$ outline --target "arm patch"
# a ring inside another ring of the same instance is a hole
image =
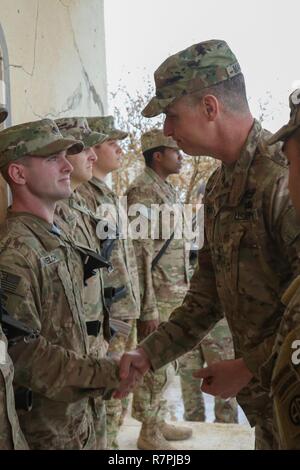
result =
[[[21,277],[14,274],[13,274],[0,270],[0,287],[4,290],[2,291],[8,292],[14,294],[16,293],[21,280]]]

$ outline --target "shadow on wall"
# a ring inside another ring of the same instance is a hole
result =
[[[4,104],[8,110],[9,114],[7,119],[4,125],[6,127],[11,125],[11,109],[10,88],[9,65],[9,60],[7,44],[5,38],[4,32],[2,27],[0,23],[0,102]]]

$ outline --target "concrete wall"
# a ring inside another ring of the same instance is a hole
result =
[[[53,118],[64,116],[105,114],[107,106],[104,19],[104,0],[0,0],[0,55],[1,61],[0,82],[0,101],[3,94],[10,113],[7,125],[48,117]],[[3,217],[3,208],[6,204],[3,200],[3,187],[0,186],[2,213],[0,208],[0,218]]]

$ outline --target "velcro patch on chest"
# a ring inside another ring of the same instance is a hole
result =
[[[42,267],[45,267],[51,265],[60,261],[59,257],[56,255],[55,254],[51,254],[41,258],[40,259]]]

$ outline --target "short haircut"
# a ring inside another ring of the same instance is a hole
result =
[[[164,152],[166,148],[167,147],[161,146],[157,146],[159,147],[152,148],[143,152],[143,155],[145,160],[145,164],[146,166],[151,168],[153,164],[153,156],[155,152],[165,153]]]
[[[14,161],[10,162],[3,167],[0,172],[1,172],[2,176],[6,182],[6,183],[10,185],[11,181],[11,179],[8,172],[9,166],[13,163],[20,163],[24,165],[26,165],[26,163],[28,163],[29,156],[26,155],[19,159]]]
[[[249,106],[247,98],[245,82],[244,77],[242,73],[241,73],[227,80],[221,82],[211,87],[205,88],[198,92],[196,92],[186,95],[189,102],[194,104],[204,97],[206,95],[210,94],[216,97],[224,106],[227,110],[237,114],[247,114],[249,111]]]

